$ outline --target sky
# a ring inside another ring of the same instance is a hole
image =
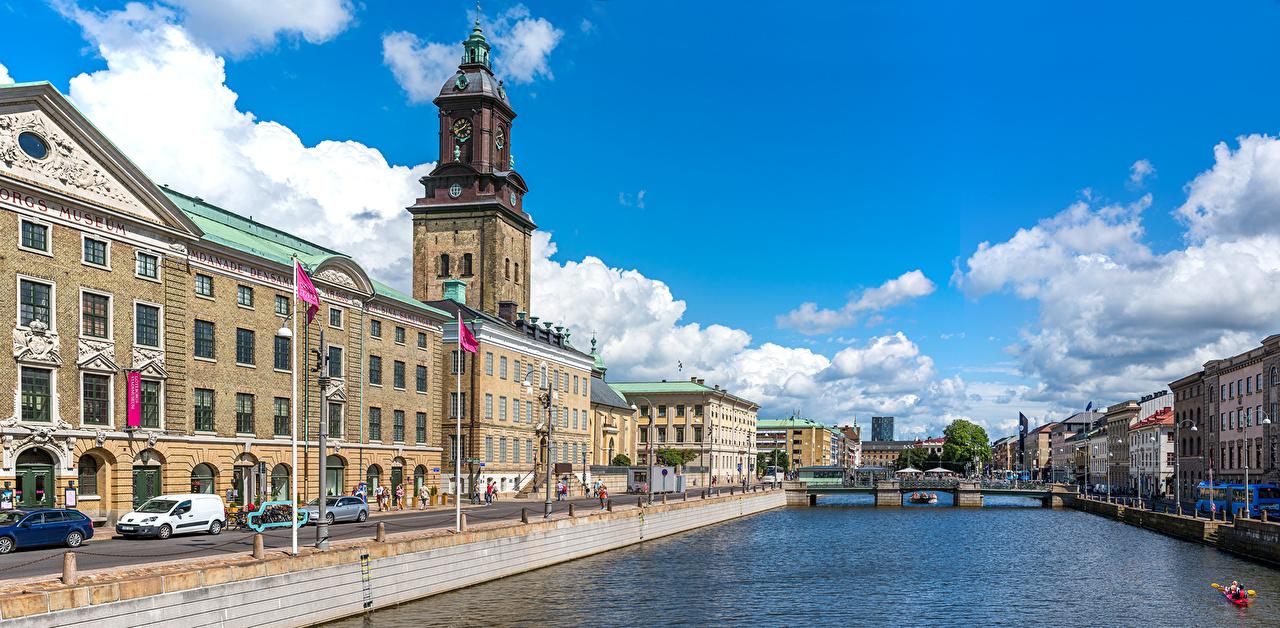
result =
[[[938,435],[950,420],[968,417],[996,436],[1013,433],[1020,410],[1040,422],[1158,390],[1210,360],[1246,351],[1275,330],[1280,303],[1269,291],[1280,277],[1280,115],[1275,2],[987,3],[813,1],[797,5],[624,0],[469,2],[182,0],[117,1],[1,1],[0,82],[50,81],[154,180],[352,254],[375,276],[406,290],[410,284],[408,213],[437,156],[434,95],[453,72],[472,21],[479,17],[517,115],[510,137],[517,168],[531,187],[525,206],[536,222],[532,313],[571,327],[575,341],[597,336],[613,381],[700,376],[760,403],[762,418],[799,414],[832,424],[896,415],[899,437]]]

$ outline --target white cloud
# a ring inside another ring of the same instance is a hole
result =
[[[647,190],[642,189],[633,196],[624,192],[619,192],[618,201],[620,205],[631,207],[633,206],[641,209],[645,208],[645,198]]]
[[[9,74],[8,69],[4,64],[0,64],[0,85],[4,85],[11,84],[15,82]]]
[[[838,310],[820,309],[815,302],[805,302],[787,314],[778,316],[776,322],[779,327],[793,329],[808,335],[827,333],[853,324],[861,313],[883,310],[932,293],[937,286],[918,269],[905,273],[874,288],[870,288],[851,296],[847,303]]]
[[[519,3],[487,24],[495,50],[494,62],[500,75],[517,83],[528,83],[540,77],[549,79],[554,78],[548,62],[548,57],[565,34],[544,18],[534,18],[527,7]]]
[[[596,28],[593,22],[586,18],[583,18],[580,24],[580,32],[585,33],[591,32]]]
[[[456,71],[460,57],[459,45],[422,41],[410,32],[394,32],[382,36],[384,62],[391,70],[399,85],[405,90],[412,103],[431,102],[439,93],[440,88]]]
[[[312,44],[324,43],[342,32],[354,21],[354,8],[351,0],[160,0],[165,4],[176,7],[181,15],[181,24],[193,38],[221,53],[242,55],[260,48],[268,48],[274,45],[278,37],[299,37]]]
[[[378,150],[353,141],[326,140],[307,147],[289,128],[276,122],[257,120],[253,114],[237,109],[237,94],[227,87],[223,59],[195,41],[167,10],[130,3],[123,11],[105,13],[74,11],[71,15],[106,62],[106,69],[71,78],[70,97],[82,111],[155,180],[351,254],[382,280],[404,287],[411,271],[409,217],[402,207],[422,192],[416,180],[430,170],[430,163],[408,167],[389,164]]]
[[[1227,357],[1255,346],[1280,317],[1280,302],[1265,298],[1280,279],[1280,235],[1274,227],[1280,205],[1280,142],[1265,136],[1248,136],[1237,151],[1218,145],[1215,165],[1190,183],[1188,200],[1177,213],[1188,224],[1188,246],[1158,254],[1145,243],[1141,213],[1151,204],[1149,195],[1129,205],[1094,206],[1081,201],[998,244],[982,243],[952,278],[971,298],[1003,290],[1038,304],[1037,322],[1023,330],[1008,351],[1018,359],[1022,374],[1040,382],[1024,397],[1051,403],[1055,410],[1080,408],[1088,400],[1110,403],[1166,386],[1169,381],[1198,370],[1207,359]]]
[[[1132,185],[1137,186],[1141,186],[1144,182],[1146,178],[1155,174],[1156,170],[1149,160],[1145,159],[1140,159],[1131,165],[1129,180]]]

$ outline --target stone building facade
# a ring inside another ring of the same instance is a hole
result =
[[[335,408],[335,436],[326,466],[334,490],[347,491],[362,478],[377,483],[413,482],[413,491],[439,481],[430,471],[440,464],[439,444],[428,440],[439,420],[439,351],[446,314],[373,281],[348,257],[177,192],[154,185],[47,83],[0,87],[0,222],[14,240],[0,257],[0,310],[9,312],[13,341],[12,362],[0,371],[0,386],[13,391],[13,414],[0,422],[3,447],[0,482],[11,483],[25,506],[61,504],[74,483],[80,510],[108,520],[160,492],[217,492],[239,502],[289,498],[291,470],[290,434],[295,410],[291,383],[307,349],[318,348],[322,328],[335,382],[320,392],[313,377],[298,375],[299,470],[304,498],[316,494],[320,464],[316,444],[320,404]],[[311,325],[299,325],[299,339],[279,331],[297,310],[292,283],[292,255],[312,274],[326,306]],[[368,384],[375,354],[385,369],[385,384]],[[130,407],[137,409],[137,425],[129,425]]]
[[[1173,406],[1176,444],[1175,485],[1180,484],[1179,496],[1182,501],[1194,501],[1197,497],[1196,486],[1206,479],[1205,471],[1204,444],[1209,429],[1204,419],[1205,401],[1204,371],[1202,370],[1169,383],[1174,399]]]
[[[1130,425],[1138,419],[1141,408],[1137,400],[1129,400],[1108,407],[1104,415],[1106,423],[1107,483],[1112,494],[1126,494],[1131,493],[1130,458],[1128,434]]]

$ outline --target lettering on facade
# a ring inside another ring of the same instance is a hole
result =
[[[245,264],[236,260],[223,257],[201,250],[197,250],[188,258],[201,264],[252,278],[288,289],[292,287],[290,278],[282,273],[267,270]]]
[[[10,188],[0,186],[0,202],[16,207],[39,212],[46,215],[55,216],[66,221],[96,229],[105,232],[120,235],[127,235],[127,230],[125,224],[106,215],[90,211],[69,207],[60,203],[30,194],[26,194]]]

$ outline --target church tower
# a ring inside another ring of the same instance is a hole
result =
[[[457,72],[443,85],[434,103],[439,109],[439,159],[433,172],[421,179],[425,195],[408,208],[413,217],[413,294],[420,301],[445,299],[444,282],[457,279],[466,283],[465,300],[468,306],[496,315],[512,316],[516,311],[529,311],[531,235],[536,226],[522,208],[527,186],[516,170],[512,151],[512,122],[515,117],[502,82],[495,78],[490,65],[490,48],[477,19],[470,35],[463,43],[463,56]]]

